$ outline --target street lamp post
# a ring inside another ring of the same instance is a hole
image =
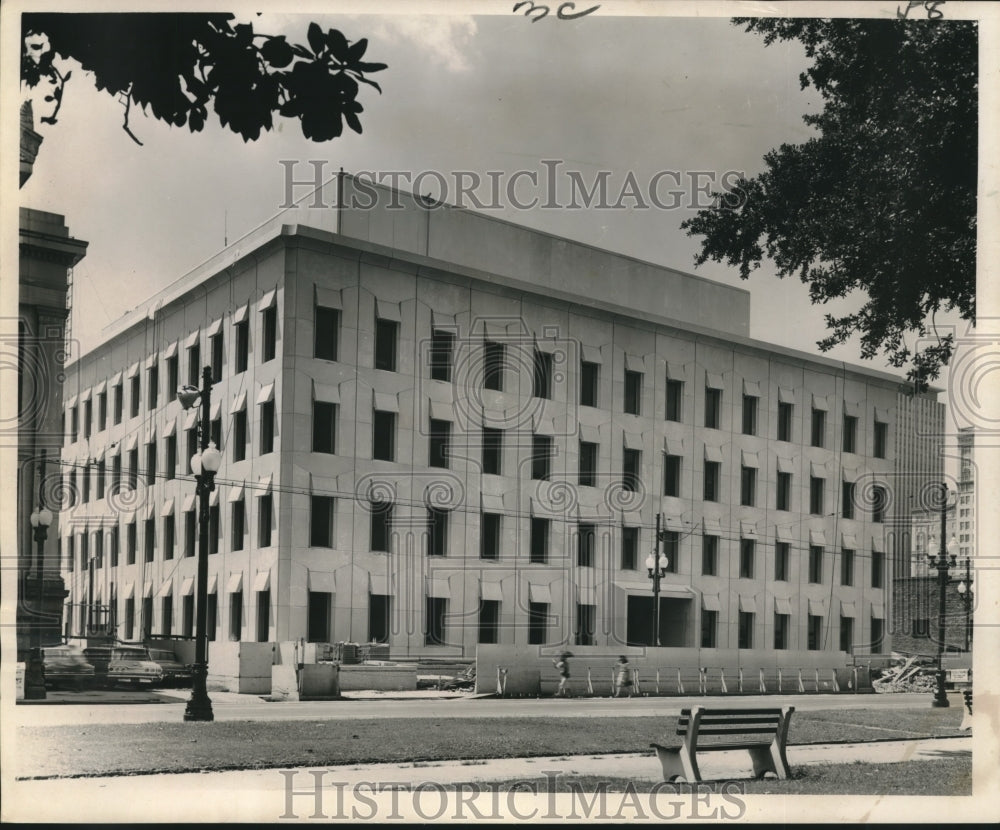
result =
[[[949,580],[949,569],[956,564],[956,556],[947,549],[954,545],[946,543],[946,524],[948,500],[948,485],[941,484],[942,497],[941,510],[940,545],[937,557],[929,553],[928,560],[931,568],[937,568],[939,601],[938,616],[938,643],[935,697],[932,701],[932,708],[946,708],[950,706],[945,689],[945,672],[943,666],[943,657],[945,642],[946,591]]]
[[[665,575],[670,562],[666,555],[660,553],[661,531],[661,513],[656,515],[656,530],[653,553],[646,558],[645,563],[648,572],[648,576],[652,581],[652,590],[654,602],[654,613],[653,617],[654,633],[652,640],[652,646],[660,646],[660,605],[659,601],[660,581]]]
[[[38,506],[30,515],[30,522],[33,529],[33,537],[36,544],[35,575],[37,608],[29,625],[29,653],[25,668],[25,682],[24,695],[25,699],[36,700],[46,699],[44,671],[44,662],[42,652],[42,630],[44,594],[44,544],[47,539],[48,529],[54,518],[52,512],[46,508],[44,503],[45,453],[43,449],[40,464]],[[30,580],[25,580],[25,599],[26,601]]]
[[[209,439],[212,369],[206,365],[203,370],[201,391],[191,385],[178,388],[177,397],[184,409],[190,409],[200,397],[201,413],[198,423],[200,436],[199,451],[191,458],[191,466],[196,482],[196,493],[199,499],[199,540],[196,597],[196,650],[193,668],[192,694],[187,704],[184,715],[184,721],[213,721],[214,716],[207,690],[207,593],[209,545],[209,500],[211,491],[215,488],[214,477],[221,464],[221,453]]]
[[[965,650],[970,651],[972,642],[972,627],[971,610],[973,598],[972,584],[969,559],[967,556],[966,561],[966,572],[965,579],[959,582],[957,590],[962,599],[965,606]]]

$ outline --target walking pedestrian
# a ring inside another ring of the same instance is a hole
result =
[[[560,675],[560,679],[558,687],[556,691],[556,696],[563,697],[569,697],[568,682],[570,675],[568,659],[571,655],[569,652],[563,652],[553,662]]]
[[[619,659],[615,669],[615,697],[626,696],[630,698],[632,695],[632,685],[631,670],[626,656],[622,655]]]

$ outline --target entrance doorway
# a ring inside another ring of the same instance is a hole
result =
[[[659,645],[663,647],[694,647],[694,641],[689,635],[691,628],[690,619],[691,600],[660,596]],[[656,646],[656,641],[654,634],[654,600],[653,596],[628,595],[626,643],[631,646]]]

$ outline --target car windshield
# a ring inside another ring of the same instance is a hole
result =
[[[149,658],[148,653],[142,649],[118,649],[113,652],[112,659],[117,660],[148,660]]]

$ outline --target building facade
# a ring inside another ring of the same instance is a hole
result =
[[[462,210],[367,186],[380,198],[361,209],[349,198],[361,191],[355,179],[339,177],[337,207],[309,216],[292,212],[233,245],[119,323],[104,343],[67,369],[63,567],[72,596],[66,623],[71,636],[83,630],[90,607],[109,607],[122,640],[193,634],[196,527],[194,484],[188,462],[197,444],[197,413],[182,411],[173,391],[213,367],[211,434],[224,455],[212,501],[208,625],[215,641],[388,642],[392,656],[473,656],[479,643],[676,646],[680,647],[865,651],[885,648],[891,569],[886,537],[894,469],[898,378],[748,339],[749,297],[744,291]],[[645,560],[655,547],[658,518],[666,564],[656,616]]]

